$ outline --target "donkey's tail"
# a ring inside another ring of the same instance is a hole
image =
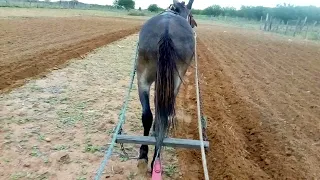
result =
[[[175,86],[174,78],[175,78],[176,63],[177,55],[175,51],[174,44],[171,38],[167,29],[160,39],[159,44],[159,52],[158,57],[156,78],[155,89],[155,127],[156,143],[156,147],[158,147],[160,152],[163,141],[168,132],[170,126],[173,122],[173,120],[175,113],[175,96],[174,92]]]

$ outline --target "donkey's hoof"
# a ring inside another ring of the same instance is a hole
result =
[[[139,159],[138,161],[138,165],[137,165],[139,173],[139,174],[143,175],[141,174],[146,174],[148,171],[148,161],[145,159]]]

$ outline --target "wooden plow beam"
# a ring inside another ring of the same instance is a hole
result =
[[[183,139],[171,138],[165,138],[163,142],[163,146],[180,148],[197,149],[201,149],[201,142],[198,140]],[[156,140],[155,137],[149,136],[134,136],[122,135],[118,135],[116,139],[116,143],[126,143],[137,144],[150,145],[154,145],[156,144]],[[204,141],[204,148],[208,149],[209,147],[209,143],[208,141]]]

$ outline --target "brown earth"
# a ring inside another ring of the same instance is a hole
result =
[[[34,77],[53,68],[63,64],[70,59],[80,57],[96,48],[117,40],[126,36],[137,32],[142,22],[142,20],[105,17],[74,17],[62,18],[43,17],[39,18],[6,18],[0,19],[0,64],[0,91],[5,91],[24,83],[26,78]]]
[[[294,40],[254,31],[218,26],[202,25],[198,30],[198,50],[200,78],[204,114],[207,119],[207,131],[210,143],[210,149],[207,155],[210,177],[216,179],[318,179],[320,175],[320,61],[320,46],[314,43]],[[72,178],[85,176],[91,179],[101,159],[101,152],[95,156],[75,157],[73,153],[69,157],[64,154],[53,157],[55,152],[68,149],[72,152],[81,150],[95,151],[105,146],[105,137],[101,138],[101,132],[107,133],[105,128],[95,131],[96,127],[106,119],[113,119],[107,127],[109,133],[113,123],[117,121],[117,114],[120,110],[119,97],[123,97],[126,89],[123,79],[128,75],[114,76],[118,67],[124,67],[129,56],[119,62],[112,60],[126,55],[122,47],[131,52],[134,48],[132,43],[127,42],[114,46],[109,50],[100,52],[94,59],[71,66],[66,72],[61,70],[46,78],[31,82],[25,87],[1,96],[1,130],[4,150],[12,156],[4,155],[0,164],[9,167],[11,171],[3,170],[3,177],[28,176],[33,177],[37,176],[56,177],[68,177]],[[24,83],[26,78],[36,77],[60,66],[70,59],[80,57],[86,59],[85,54],[96,48],[138,31],[142,21],[138,20],[117,18],[85,17],[53,18],[44,17],[40,18],[0,18],[0,91],[6,91]],[[194,69],[190,68],[179,95],[179,123],[177,136],[198,140],[198,132],[196,120],[196,105],[194,83]],[[183,179],[203,179],[200,151],[178,150],[180,168],[183,173]],[[126,166],[118,162],[119,157],[115,157],[114,166],[118,166],[122,169],[136,165],[135,161],[130,160]],[[34,166],[29,162],[24,162],[30,155],[40,166]],[[74,128],[60,126],[67,122],[73,126],[74,121],[81,123]],[[168,168],[169,174],[178,174],[176,165]],[[63,171],[55,164],[57,159],[62,160],[56,163],[71,164],[63,166]],[[133,168],[124,175],[129,177],[136,176]],[[139,110],[131,115],[136,121],[140,117]],[[126,128],[137,128],[140,124],[134,122]],[[105,98],[111,98],[114,105],[104,102]],[[105,173],[117,176],[113,168]],[[87,142],[86,138],[90,138],[98,148]],[[134,100],[137,108],[139,103],[136,96]],[[120,72],[127,72],[131,67],[127,67]],[[129,147],[134,152],[138,147]],[[103,56],[109,52],[113,56]],[[51,131],[56,127],[60,131]],[[111,58],[106,63],[104,58]],[[50,137],[48,142],[44,137]],[[98,79],[105,76],[103,81]],[[80,142],[69,141],[75,139]],[[115,88],[120,91],[113,92]],[[86,145],[91,145],[88,150]],[[88,113],[84,115],[78,112]]]
[[[214,26],[204,26],[198,29],[198,53],[201,89],[204,114],[207,118],[207,132],[210,143],[210,149],[207,155],[210,177],[218,179],[320,179],[320,60],[320,46],[310,42],[297,42],[284,38],[258,32]],[[197,116],[195,111],[196,105],[194,83],[194,70],[191,68],[179,95],[179,105],[184,113],[184,117],[188,116],[189,121],[180,122],[178,135],[189,138],[198,139],[198,130],[196,120]],[[203,174],[200,151],[179,150],[179,160],[186,179],[203,179]]]
[[[87,180],[94,179],[97,170],[102,162],[105,151],[110,144],[123,102],[129,83],[130,78],[129,74],[133,66],[137,37],[139,37],[135,34],[97,49],[90,53],[83,59],[73,59],[68,62],[68,66],[48,73],[45,78],[32,79],[24,85],[9,92],[0,94],[0,180],[17,179],[25,180],[44,179],[53,180],[62,179]],[[111,158],[104,169],[102,179],[111,180],[136,179],[150,179],[150,175],[144,171],[140,173],[137,164],[139,145],[125,144],[124,147],[129,157],[124,156],[119,144],[115,144]],[[135,82],[128,106],[124,128],[124,133],[139,135],[143,134],[141,119],[141,107]],[[178,162],[174,148],[165,148],[163,159],[164,171],[164,179],[179,179]],[[150,146],[149,158],[152,158],[154,148]]]

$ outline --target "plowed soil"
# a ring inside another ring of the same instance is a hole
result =
[[[210,177],[217,179],[316,179],[320,178],[320,54],[320,46],[309,42],[297,42],[280,37],[276,37],[258,32],[214,26],[202,26],[198,31],[198,54],[202,101],[203,99],[203,112],[207,119],[207,132],[210,143],[210,149],[207,155]],[[178,135],[186,138],[198,139],[198,130],[196,120],[196,104],[194,84],[194,69],[191,68],[179,95],[179,106],[183,117],[180,122]],[[180,165],[186,179],[203,179],[203,174],[200,151],[179,150]]]
[[[110,139],[126,91],[135,47],[136,36],[129,37],[87,54],[92,50],[138,31],[143,22],[139,20],[118,18],[86,17],[50,18],[0,18],[0,92],[11,91],[0,95],[0,152],[0,179],[92,179]],[[320,45],[305,41],[298,41],[259,32],[227,27],[208,25],[201,25],[198,29],[198,54],[203,112],[207,120],[207,132],[210,143],[210,148],[207,155],[210,177],[214,179],[320,179]],[[194,77],[194,70],[192,66],[187,73],[179,94],[178,105],[178,130],[176,136],[192,139],[199,139],[198,134]],[[165,174],[167,179],[203,179],[203,172],[200,151],[178,149],[179,168],[174,155],[174,150],[169,148],[165,154],[170,155],[165,158]],[[118,145],[111,162],[104,172],[105,179],[139,179],[135,160],[139,146],[127,145],[126,149],[131,159],[124,159]],[[126,132],[134,134],[141,134],[141,109],[135,88],[130,102]],[[65,69],[58,69],[72,58],[76,58]],[[28,78],[42,77],[29,82]],[[22,84],[26,85],[13,89]]]
[[[0,18],[0,91],[5,91],[24,83],[26,78],[34,77],[44,73],[53,68],[61,65],[70,59],[80,57],[96,48],[114,41],[131,34],[137,32],[142,23],[140,20],[133,19],[98,17],[74,17],[62,18],[43,17],[39,18]]]

